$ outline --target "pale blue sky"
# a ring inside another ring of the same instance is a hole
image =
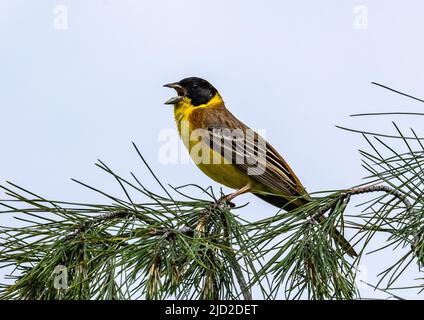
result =
[[[77,178],[112,192],[119,192],[119,186],[92,165],[100,157],[120,172],[134,171],[153,189],[157,188],[131,148],[130,141],[136,142],[144,155],[163,182],[178,185],[193,183],[218,187],[191,164],[163,165],[158,161],[159,135],[162,129],[174,127],[172,109],[162,103],[174,94],[161,85],[193,75],[208,79],[221,92],[228,107],[251,128],[266,129],[268,139],[287,160],[309,191],[344,188],[360,183],[364,174],[357,149],[365,146],[361,137],[335,128],[335,124],[392,133],[391,120],[396,120],[402,128],[414,127],[423,137],[422,118],[394,118],[350,119],[348,114],[375,111],[407,111],[422,112],[424,106],[371,85],[375,81],[424,97],[424,47],[422,40],[424,1],[414,1],[241,1],[187,1],[73,0],[66,1],[0,0],[0,136],[1,140],[0,181],[10,180],[51,198],[90,202],[106,200],[71,182],[70,177]],[[242,212],[249,219],[258,219],[275,213],[276,209],[248,194],[239,199],[252,204]],[[388,252],[363,259],[371,282],[375,282],[374,275],[393,258]],[[69,30],[54,29],[55,5],[67,5]],[[368,10],[368,29],[354,29],[354,7],[364,4]],[[370,290],[363,290],[364,296],[382,296]],[[1,216],[1,224],[14,222]],[[419,274],[411,273],[411,279]]]

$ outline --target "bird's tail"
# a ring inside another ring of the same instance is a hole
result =
[[[257,196],[267,202],[285,210],[289,211],[299,207],[299,204],[291,202],[283,197],[279,196],[270,195],[254,194]],[[330,231],[333,238],[337,243],[349,256],[354,257],[359,256],[351,245],[337,229],[335,226],[332,226]],[[318,219],[318,222],[323,223],[327,220],[322,214]],[[303,204],[306,204],[309,200],[306,198],[302,198],[304,199]],[[302,199],[300,197],[299,201]]]

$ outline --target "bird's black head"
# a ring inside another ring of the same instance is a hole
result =
[[[211,100],[215,95],[217,91],[209,82],[203,79],[195,77],[189,77],[191,78],[186,78],[178,82],[165,85],[167,87],[174,88],[177,92],[179,96],[170,99],[164,104],[176,104],[181,101],[186,97],[190,99],[193,106],[197,106],[205,104]]]

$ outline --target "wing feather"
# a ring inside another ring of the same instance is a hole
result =
[[[236,166],[238,169],[247,174],[253,179],[261,183],[270,188],[287,195],[297,195],[306,193],[304,188],[289,166],[268,142],[255,132],[253,138],[246,134],[241,135],[237,134],[233,135],[226,130],[220,130],[216,128],[210,128],[206,131],[208,135],[205,139],[214,150],[218,152],[229,162]]]
[[[239,120],[222,104],[217,105],[212,108],[201,108],[192,113],[191,120],[197,124],[196,127],[204,129],[203,141],[210,144],[208,145],[219,153],[228,161],[234,165],[241,171],[251,176],[251,178],[277,192],[289,196],[303,196],[307,194],[305,189],[291,168],[278,152],[262,137],[252,130]]]

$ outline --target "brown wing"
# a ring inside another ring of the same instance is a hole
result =
[[[290,167],[278,152],[263,138],[240,121],[224,107],[220,107],[210,112],[203,112],[201,127],[205,129],[203,140],[207,142],[228,161],[235,165],[238,169],[247,174],[253,179],[274,190],[285,195],[294,196],[302,195],[306,194],[305,189]]]

